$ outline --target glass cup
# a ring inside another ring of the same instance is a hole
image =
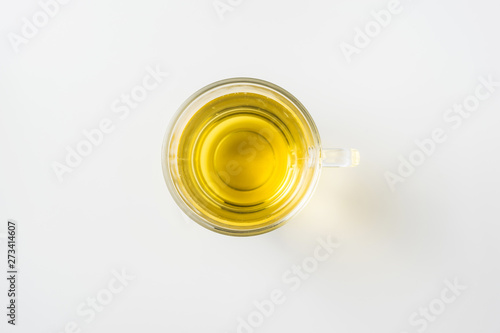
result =
[[[303,105],[289,92],[269,82],[252,78],[230,78],[213,83],[196,92],[185,101],[171,121],[165,135],[161,154],[163,174],[169,191],[178,205],[188,217],[204,227],[226,235],[245,236],[261,234],[272,230],[282,225],[299,212],[309,200],[318,182],[322,167],[349,167],[359,165],[359,152],[354,149],[326,149],[321,147],[319,133],[313,120]]]

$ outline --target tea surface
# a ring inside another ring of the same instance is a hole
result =
[[[285,203],[293,201],[294,187],[307,159],[307,148],[302,135],[305,130],[297,117],[296,111],[274,99],[253,93],[234,93],[223,96],[211,101],[204,106],[190,119],[181,136],[177,158],[180,176],[200,212],[205,215],[241,226],[271,219]]]

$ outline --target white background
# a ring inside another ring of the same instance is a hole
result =
[[[7,34],[21,34],[23,19],[41,11],[37,0],[2,1],[0,9],[0,232],[6,233],[7,218],[19,221],[19,267],[18,327],[6,325],[7,284],[1,272],[1,332],[63,333],[68,322],[75,321],[82,332],[237,332],[238,316],[245,319],[256,309],[254,303],[268,298],[273,289],[281,289],[287,298],[254,332],[287,332],[412,333],[423,327],[410,324],[409,316],[439,298],[448,281],[457,280],[468,288],[426,327],[426,332],[500,332],[499,205],[500,88],[455,130],[442,119],[447,109],[474,93],[480,75],[500,80],[499,5],[494,0],[458,1],[401,0],[402,10],[349,64],[338,45],[353,42],[355,31],[373,20],[370,11],[387,8],[387,1],[291,1],[237,0],[221,21],[211,0],[167,1],[72,0],[15,53]],[[285,226],[267,234],[245,239],[215,234],[182,217],[163,181],[159,153],[166,125],[180,104],[193,92],[212,81],[236,76],[249,76],[268,80],[289,90],[307,107],[317,124],[325,147],[357,147],[361,153],[361,166],[348,169],[324,169],[319,186],[308,206]],[[53,161],[64,163],[67,149],[84,139],[82,131],[96,128],[103,118],[110,118],[117,128],[60,183],[52,168]],[[414,141],[429,138],[436,127],[444,129],[448,138],[392,192],[385,179],[385,172],[397,172],[400,155],[407,158],[416,148]],[[122,121],[111,109],[112,102],[141,82],[148,66],[170,72],[170,76]],[[318,238],[336,237],[342,245],[293,292],[281,277],[288,270],[313,254]],[[80,305],[106,288],[114,270],[123,270],[136,278],[88,323],[75,312]],[[1,241],[1,268],[5,271],[5,238]]]

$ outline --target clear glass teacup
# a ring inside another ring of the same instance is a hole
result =
[[[322,167],[345,167],[356,166],[359,162],[359,152],[354,149],[326,149],[321,147],[320,138],[316,125],[305,107],[289,92],[269,82],[252,78],[232,78],[213,83],[199,90],[186,100],[172,120],[166,132],[162,149],[162,165],[164,177],[168,188],[175,201],[187,216],[204,227],[223,234],[238,236],[245,236],[265,233],[282,225],[301,210],[310,198],[318,182]]]

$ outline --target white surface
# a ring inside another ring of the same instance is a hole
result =
[[[211,1],[71,1],[16,54],[7,39],[8,32],[20,33],[23,18],[40,10],[36,1],[3,1],[0,7],[0,153],[0,233],[5,233],[8,217],[19,221],[20,270],[18,327],[6,327],[5,309],[1,311],[1,332],[64,332],[66,323],[76,321],[82,332],[237,332],[238,317],[246,318],[255,308],[252,302],[267,299],[274,288],[285,292],[286,299],[254,332],[340,332],[359,333],[416,332],[423,326],[409,324],[411,314],[439,298],[447,280],[457,280],[468,288],[429,325],[425,332],[500,332],[499,197],[500,88],[455,130],[442,119],[446,110],[473,93],[481,75],[500,79],[499,4],[493,1],[402,1],[403,11],[348,64],[338,45],[353,41],[354,29],[371,21],[370,11],[387,8],[387,1],[242,1],[220,21]],[[160,147],[167,123],[180,104],[194,91],[211,82],[233,76],[257,77],[276,83],[297,96],[316,120],[325,147],[357,147],[362,154],[359,168],[324,170],[319,187],[306,209],[285,226],[266,235],[248,238],[233,238],[213,233],[183,218],[163,183],[160,162]],[[82,131],[95,128],[103,118],[110,118],[117,128],[60,183],[50,165],[65,158],[65,146],[73,147],[83,138]],[[383,174],[397,171],[399,154],[407,157],[415,148],[414,140],[428,138],[435,127],[444,128],[449,138],[392,193]],[[342,244],[295,292],[281,279],[287,270],[313,254],[318,237],[335,236]],[[148,67],[158,65],[171,75],[122,121],[111,109],[111,103],[142,81]],[[76,312],[80,304],[107,286],[114,270],[124,269],[136,278],[88,324]],[[5,305],[6,283],[2,277],[0,302]],[[2,265],[6,253],[2,242]]]

